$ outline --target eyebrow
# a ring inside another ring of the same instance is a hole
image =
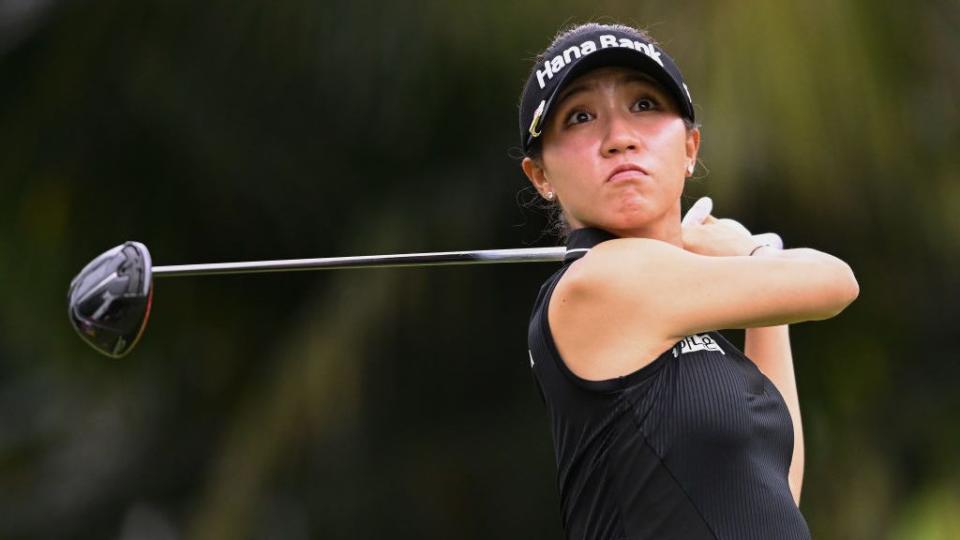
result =
[[[596,86],[595,82],[591,83],[582,83],[571,86],[564,90],[560,95],[556,103],[553,107],[558,108],[570,97],[577,94],[588,90]],[[652,84],[661,89],[662,85],[650,76],[644,73],[628,73],[621,76],[617,81],[621,83],[638,82],[643,82]]]

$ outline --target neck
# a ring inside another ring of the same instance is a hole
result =
[[[574,228],[585,226],[592,226],[603,229],[621,238],[647,238],[659,240],[673,245],[679,248],[683,249],[682,232],[680,214],[680,200],[665,213],[656,219],[650,222],[637,227],[624,228],[624,229],[574,223]]]
[[[621,230],[610,230],[610,232],[622,238],[647,238],[659,240],[674,245],[679,248],[683,248],[680,220],[678,218],[671,220],[664,219],[643,227]]]

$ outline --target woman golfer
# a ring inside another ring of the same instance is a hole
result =
[[[786,324],[834,317],[859,295],[858,283],[847,263],[814,249],[779,250],[762,244],[738,222],[711,217],[702,199],[682,225],[680,199],[685,180],[693,172],[701,139],[689,91],[672,59],[645,33],[626,26],[587,24],[561,33],[536,62],[523,92],[520,114],[524,172],[544,200],[556,202],[569,232],[564,266],[545,282],[535,303],[529,329],[530,362],[550,416],[557,466],[563,524],[569,539],[803,539],[811,536],[799,508],[803,463],[802,429]],[[746,329],[745,354],[726,341],[717,329]]]

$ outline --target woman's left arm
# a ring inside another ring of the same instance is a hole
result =
[[[799,506],[804,466],[804,443],[799,403],[790,344],[788,324],[768,327],[748,328],[746,332],[744,352],[773,383],[784,398],[792,419],[794,434],[794,449],[789,474],[789,483],[795,501]]]

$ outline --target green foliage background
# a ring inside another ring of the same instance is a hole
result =
[[[807,468],[802,508],[817,539],[944,539],[960,537],[960,370],[954,330],[960,317],[960,180],[956,150],[960,141],[960,8],[955,1],[650,1],[328,2],[51,0],[44,2],[0,2],[0,468],[0,538],[561,538],[548,423],[528,370],[525,329],[530,306],[551,265],[360,271],[158,281],[151,324],[136,353],[120,361],[101,358],[74,337],[64,314],[69,279],[96,254],[129,238],[147,243],[157,264],[548,245],[542,214],[518,204],[525,186],[516,158],[516,103],[532,58],[562,25],[596,19],[648,27],[683,68],[704,126],[703,164],[709,173],[688,186],[685,207],[702,194],[714,196],[718,214],[735,217],[757,232],[776,230],[790,246],[812,246],[848,260],[862,285],[860,299],[836,319],[792,328],[807,443]]]

